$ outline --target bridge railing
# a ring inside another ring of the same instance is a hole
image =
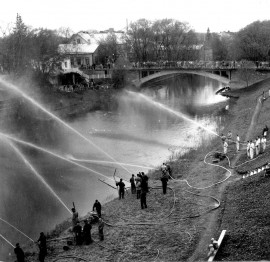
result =
[[[270,63],[268,62],[262,62],[256,61],[258,62],[248,61],[169,61],[153,62],[150,61],[146,62],[136,62],[138,63],[133,62],[132,64],[132,68],[137,69],[174,69],[178,68],[187,69],[218,69],[216,70],[225,69],[239,69],[243,68],[258,69],[266,69],[270,70]]]

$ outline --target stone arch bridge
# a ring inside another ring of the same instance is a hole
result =
[[[227,85],[228,85],[231,79],[232,71],[237,70],[235,69],[186,69],[181,68],[177,69],[130,69],[128,75],[130,76],[128,77],[136,88],[139,88],[144,84],[151,80],[165,76],[183,74],[194,74],[203,76],[218,80],[219,81]]]

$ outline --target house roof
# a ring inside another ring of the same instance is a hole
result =
[[[90,53],[94,53],[98,47],[98,44],[61,44],[60,43],[59,48],[60,53],[73,54],[81,54]]]
[[[100,41],[105,40],[110,35],[111,35],[115,36],[118,44],[123,44],[123,33],[121,32],[104,32],[94,33],[90,33],[83,31],[74,34],[72,38],[77,35],[79,36],[87,42],[87,43],[92,44],[99,44]]]

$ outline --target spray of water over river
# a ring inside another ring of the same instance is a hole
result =
[[[0,160],[1,164],[0,183],[0,217],[19,228],[34,239],[38,237],[39,232],[51,229],[58,223],[70,216],[68,209],[72,207],[72,201],[81,215],[86,214],[91,208],[96,198],[103,202],[117,195],[116,190],[99,181],[105,179],[109,183],[114,184],[112,176],[115,170],[117,176],[129,181],[132,173],[136,174],[140,171],[146,172],[150,169],[158,166],[167,159],[173,157],[199,145],[200,141],[211,139],[219,129],[221,118],[202,114],[202,108],[215,103],[221,102],[225,98],[215,95],[215,91],[223,86],[218,81],[195,75],[182,75],[173,78],[164,80],[142,89],[140,94],[124,91],[117,98],[117,107],[110,111],[99,111],[93,112],[69,122],[62,122],[35,105],[26,97],[20,100],[21,94],[17,94],[19,99],[0,110],[2,120]],[[0,233],[14,243],[19,242],[24,243],[29,240],[4,223],[0,220]],[[0,239],[0,253],[5,255],[12,250],[10,246]],[[9,92],[5,93],[5,99],[9,99]],[[12,109],[12,117],[9,116]]]

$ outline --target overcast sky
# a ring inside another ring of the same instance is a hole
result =
[[[184,22],[188,22],[190,26],[198,32],[205,32],[209,26],[211,32],[232,31],[237,31],[252,22],[258,20],[266,20],[270,19],[270,0],[165,0],[73,0],[1,0],[0,13],[0,25],[3,29],[9,23],[15,22],[16,16],[16,12],[20,14],[25,24],[36,28],[40,27],[52,29],[57,29],[60,27],[69,27],[75,32],[90,29],[104,30],[111,27],[117,30],[126,28],[126,21],[130,22],[143,18],[154,20],[164,18],[173,18]]]

